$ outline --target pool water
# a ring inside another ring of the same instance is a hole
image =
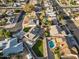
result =
[[[48,44],[50,48],[54,48],[55,47],[55,43],[53,41],[49,41]]]

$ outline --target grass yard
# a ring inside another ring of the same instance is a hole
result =
[[[43,41],[42,40],[38,40],[34,46],[32,48],[34,52],[35,52],[38,57],[43,57]]]

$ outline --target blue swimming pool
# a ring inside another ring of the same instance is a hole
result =
[[[49,41],[48,44],[50,48],[54,48],[55,47],[55,43],[53,41]]]

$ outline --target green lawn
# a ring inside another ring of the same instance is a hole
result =
[[[30,27],[27,27],[23,29],[24,32],[28,32],[30,29]]]
[[[35,52],[38,57],[43,57],[43,41],[42,40],[38,40],[36,44],[32,47],[33,51]]]

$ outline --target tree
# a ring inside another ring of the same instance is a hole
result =
[[[30,29],[30,27],[27,27],[23,29],[24,32],[28,32]]]
[[[32,12],[33,9],[34,11],[34,5],[29,3],[24,5],[23,6],[23,10],[28,13]]]
[[[49,21],[48,18],[44,18],[42,21],[43,24],[49,26],[52,24],[52,21]]]
[[[8,31],[4,29],[0,29],[0,38],[9,38],[11,36],[11,32]]]
[[[0,38],[2,38],[4,33],[3,34],[3,29],[0,29]]]
[[[6,19],[1,19],[0,22],[0,26],[1,26],[5,25],[8,20]]]
[[[13,0],[6,0],[9,2],[13,2]]]
[[[50,34],[48,30],[46,32],[45,30],[45,35],[46,37],[50,37]]]
[[[46,11],[42,10],[40,15],[39,16],[40,20],[43,20],[45,17],[45,12]]]
[[[42,0],[37,0],[37,3],[40,4],[44,1]]]
[[[4,38],[4,34],[6,30],[4,29],[0,29],[0,38]]]
[[[7,31],[4,33],[4,34],[6,38],[9,38],[11,36],[11,32]]]
[[[55,48],[54,53],[57,54],[58,58],[60,59],[61,56],[60,51],[60,46],[59,46]]]

